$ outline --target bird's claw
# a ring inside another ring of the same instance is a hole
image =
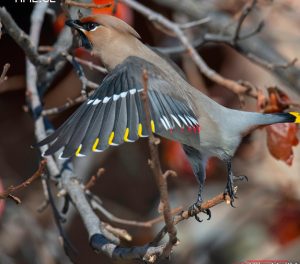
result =
[[[236,207],[233,204],[235,198],[237,198],[236,194],[235,193],[235,188],[233,184],[233,181],[229,180],[227,183],[224,193],[224,195],[228,195],[230,198],[230,204],[232,207]]]
[[[208,219],[206,220],[210,220],[211,218],[211,210],[209,209],[202,209],[201,206],[201,202],[197,201],[197,202],[190,206],[188,210],[189,217],[190,216],[194,216],[196,220],[197,221],[201,223],[202,222],[204,221],[200,219],[198,215],[201,211],[202,212],[208,215]]]

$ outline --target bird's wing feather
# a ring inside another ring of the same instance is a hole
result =
[[[199,140],[199,125],[196,117],[189,105],[183,98],[171,96],[167,91],[172,89],[172,85],[154,65],[140,58],[134,57],[129,57],[123,63],[119,65],[107,75],[93,95],[77,109],[73,115],[59,128],[51,135],[36,145],[38,146],[50,144],[49,148],[46,150],[45,155],[50,155],[64,147],[61,157],[66,158],[73,156],[83,156],[92,151],[97,152],[103,151],[110,145],[118,145],[124,142],[132,142],[136,140],[140,137],[148,136],[149,132],[147,128],[144,108],[141,97],[141,93],[143,90],[143,82],[142,77],[144,68],[149,74],[148,89],[148,96],[150,105],[151,125],[152,131],[165,137],[185,143]]]

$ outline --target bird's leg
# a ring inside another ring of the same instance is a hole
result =
[[[210,209],[202,209],[201,206],[203,201],[202,197],[202,193],[204,186],[204,184],[200,183],[199,186],[198,197],[196,202],[190,206],[188,210],[189,216],[194,216],[195,218],[198,222],[202,222],[204,220],[202,220],[198,217],[197,213],[202,212],[208,215],[208,219],[206,220],[210,220],[211,216],[211,212]]]
[[[206,175],[205,169],[206,161],[206,160],[202,155],[199,150],[198,150],[194,148],[183,144],[183,149],[185,152],[191,165],[196,178],[199,183],[199,189],[198,194],[197,201],[189,207],[188,211],[190,216],[195,216],[196,221],[202,222],[197,215],[197,213],[202,212],[203,212],[208,215],[208,221],[211,217],[211,213],[209,209],[202,210],[201,207],[203,201],[202,196],[202,192],[203,192]]]
[[[234,182],[239,181],[247,180],[248,182],[248,177],[246,176],[234,176],[232,170],[232,163],[231,159],[230,159],[226,161],[227,165],[227,182],[224,194],[228,194],[230,198],[230,203],[232,207],[234,207],[233,203],[235,198],[237,198],[236,194],[235,194],[236,192],[234,184]]]

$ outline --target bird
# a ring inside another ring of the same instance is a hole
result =
[[[278,123],[300,123],[300,113],[296,112],[266,114],[232,109],[222,106],[189,84],[178,68],[172,61],[150,47],[142,43],[140,35],[129,25],[123,21],[111,15],[98,14],[75,19],[66,20],[65,24],[78,32],[82,47],[90,51],[92,55],[99,58],[109,72],[91,96],[55,131],[36,145],[41,146],[45,145],[49,146],[43,155],[52,155],[60,150],[60,158],[82,157],[88,155],[92,152],[102,152],[110,146],[116,146],[126,142],[134,142],[140,138],[149,136],[148,127],[155,134],[168,139],[180,142],[193,170],[199,185],[199,189],[196,201],[189,209],[191,214],[201,207],[203,201],[202,194],[206,177],[205,168],[207,160],[211,157],[216,157],[225,162],[227,169],[227,182],[225,187],[224,194],[228,194],[232,205],[235,198],[234,181],[242,178],[232,174],[232,159],[243,137],[258,127]],[[142,94],[144,89],[142,76],[145,70],[148,75],[148,92],[150,119],[150,125],[146,123],[145,111],[143,107]],[[208,209],[205,213],[211,216]]]

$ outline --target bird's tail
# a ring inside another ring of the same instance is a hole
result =
[[[264,115],[266,118],[266,122],[268,118],[267,117],[270,117],[269,121],[271,122],[268,124],[277,123],[300,123],[300,113],[298,112],[291,112],[287,113],[283,113],[267,114]]]
[[[300,113],[296,112],[282,113],[270,113],[266,114],[250,112],[243,112],[247,114],[243,118],[239,119],[239,122],[244,123],[246,128],[247,127],[254,128],[258,126],[265,125],[269,125],[277,123],[300,123]]]

